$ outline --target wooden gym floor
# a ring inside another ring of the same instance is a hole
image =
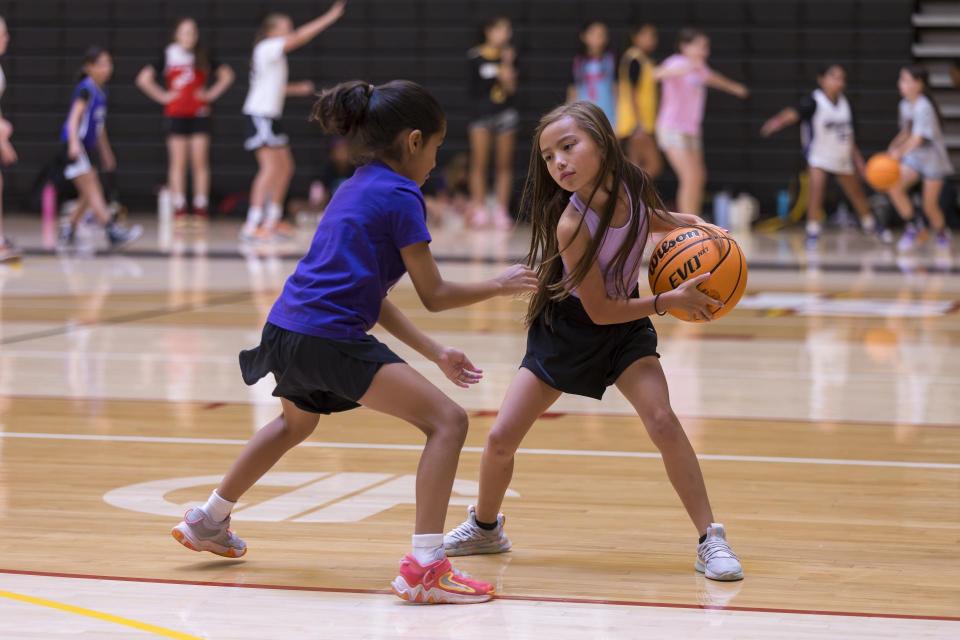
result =
[[[960,631],[960,347],[960,279],[949,257],[920,254],[907,262],[855,237],[831,236],[818,256],[799,252],[795,236],[744,238],[752,268],[747,297],[736,311],[711,326],[656,319],[673,402],[700,456],[714,506],[747,572],[743,583],[716,584],[693,572],[696,536],[639,421],[614,388],[602,402],[564,396],[533,429],[519,456],[514,484],[504,506],[514,550],[505,555],[460,559],[459,567],[496,583],[501,597],[490,604],[467,607],[411,607],[385,592],[407,547],[413,518],[412,481],[422,439],[413,427],[363,409],[326,418],[310,441],[294,451],[244,499],[233,524],[251,549],[239,562],[188,552],[168,535],[187,504],[202,500],[251,434],[278,411],[269,382],[245,388],[237,372],[236,352],[256,343],[262,322],[301,245],[245,257],[232,254],[233,228],[213,228],[200,249],[188,242],[182,255],[164,255],[149,243],[125,256],[46,255],[38,243],[20,266],[0,268],[0,638],[98,637],[247,638],[954,638]],[[438,315],[424,311],[406,280],[390,295],[423,329],[467,352],[487,373],[481,386],[462,392],[391,337],[383,339],[471,412],[471,427],[447,524],[456,526],[474,497],[482,442],[524,348],[521,301],[497,300]],[[511,239],[438,234],[434,249],[448,278],[477,279],[497,272],[495,261],[523,253],[523,231]]]

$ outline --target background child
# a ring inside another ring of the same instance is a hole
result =
[[[75,240],[76,226],[81,218],[89,209],[104,228],[111,248],[118,248],[136,240],[142,235],[142,229],[138,224],[128,229],[113,220],[106,201],[98,172],[98,165],[106,172],[114,172],[117,163],[107,135],[106,124],[107,107],[105,87],[113,72],[112,57],[107,50],[94,46],[88,49],[83,59],[81,78],[73,92],[70,111],[61,129],[61,140],[64,145],[59,164],[63,167],[63,176],[74,184],[78,193],[78,199],[68,221],[61,225],[59,237],[61,246],[71,246]]]
[[[288,83],[287,53],[304,46],[343,16],[346,3],[342,0],[337,0],[325,14],[295,29],[291,18],[285,14],[273,13],[264,18],[255,40],[251,66],[250,88],[243,107],[243,112],[247,118],[247,136],[243,147],[255,154],[259,168],[250,188],[250,205],[245,223],[240,232],[241,241],[253,242],[271,239],[281,220],[288,187],[295,168],[294,159],[289,147],[289,139],[283,131],[280,120],[282,116],[286,96],[308,96],[314,92],[313,82]]]
[[[175,220],[181,223],[186,220],[186,176],[188,160],[191,167],[193,194],[193,214],[200,223],[208,219],[210,180],[209,152],[211,125],[211,104],[220,98],[233,82],[234,74],[230,66],[219,62],[201,42],[197,22],[191,18],[180,18],[174,27],[171,43],[165,48],[161,57],[155,64],[143,67],[136,79],[137,86],[149,97],[164,106],[167,135],[168,165],[167,185],[175,212]],[[207,88],[211,73],[215,73],[216,79],[213,85]],[[162,85],[157,82],[157,76],[162,78]]]
[[[11,165],[17,161],[17,154],[10,140],[13,134],[13,125],[1,115],[0,111],[0,165],[5,166]],[[21,257],[20,252],[11,240],[5,236],[3,225],[3,176],[0,172],[0,263],[16,260]],[[3,17],[0,17],[0,56],[4,55],[8,46],[10,38],[6,22]],[[0,99],[6,88],[6,78],[0,66]]]
[[[662,170],[662,159],[654,138],[658,101],[657,82],[655,76],[655,63],[652,57],[658,42],[657,28],[649,22],[632,28],[630,32],[630,45],[622,55],[618,72],[618,101],[616,127],[617,135],[626,145],[629,160],[643,169],[652,177],[657,177]]]
[[[513,188],[513,159],[515,143],[515,132],[519,122],[519,114],[513,103],[517,89],[516,54],[511,42],[512,28],[509,18],[500,16],[487,21],[483,26],[484,42],[468,51],[470,70],[470,101],[475,116],[468,126],[470,146],[470,179],[471,211],[467,222],[474,228],[486,227],[492,217],[487,209],[487,168],[489,163],[491,146],[495,147],[494,159],[496,204],[492,214],[493,227],[502,230],[510,229],[514,223],[508,213]]]
[[[899,183],[888,191],[890,198],[901,217],[906,221],[906,227],[897,247],[902,250],[909,250],[916,245],[919,228],[914,218],[914,206],[907,192],[917,181],[922,181],[923,210],[934,232],[937,249],[950,250],[951,238],[939,200],[945,178],[954,172],[945,144],[939,110],[935,101],[928,91],[929,79],[927,70],[918,65],[906,65],[899,71],[898,89],[902,97],[899,107],[900,131],[889,146],[888,153],[901,162]]]
[[[701,30],[685,28],[678,34],[678,52],[665,60],[654,74],[662,84],[661,100],[656,127],[657,141],[678,178],[677,208],[686,213],[700,214],[706,177],[701,127],[705,112],[707,87],[716,88],[741,98],[747,98],[748,88],[711,69],[707,64],[710,53],[710,40]]]
[[[574,59],[572,71],[573,75],[573,83],[568,90],[568,101],[585,100],[598,105],[612,125],[616,121],[616,61],[613,53],[609,51],[609,37],[607,25],[599,20],[587,24],[580,33],[581,51]]]
[[[788,126],[801,122],[801,142],[810,177],[810,191],[808,204],[806,230],[808,244],[816,244],[821,233],[825,215],[823,205],[827,180],[831,174],[835,177],[860,218],[861,227],[865,233],[880,233],[882,239],[890,240],[889,230],[879,231],[858,176],[864,169],[863,157],[855,141],[853,111],[844,93],[846,85],[846,71],[840,64],[831,64],[821,68],[817,75],[818,88],[802,99],[796,108],[787,107],[765,122],[761,129],[761,135],[767,137]]]

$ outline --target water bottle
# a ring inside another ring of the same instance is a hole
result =
[[[173,238],[173,206],[172,197],[169,189],[165,186],[158,191],[157,213],[158,217],[158,243],[161,250],[166,250],[171,247]]]
[[[50,180],[43,185],[41,197],[42,229],[42,243],[44,248],[49,249],[54,248],[56,244],[57,208],[57,194],[55,185]]]
[[[722,228],[729,228],[730,216],[731,194],[724,190],[715,194],[713,202],[713,220],[714,224]]]
[[[788,218],[790,211],[790,195],[788,190],[782,189],[777,193],[776,208],[777,214],[780,219],[784,220]]]

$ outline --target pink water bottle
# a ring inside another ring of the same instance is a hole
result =
[[[55,248],[56,242],[57,196],[56,188],[53,182],[48,181],[44,185],[42,192],[41,202],[42,214],[42,243],[44,248],[49,249]]]

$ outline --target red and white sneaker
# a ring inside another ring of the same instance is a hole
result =
[[[493,585],[475,579],[453,568],[448,557],[425,566],[421,566],[412,555],[407,554],[400,562],[400,573],[391,584],[394,593],[405,601],[422,604],[468,604],[485,602],[493,598],[494,590]]]

